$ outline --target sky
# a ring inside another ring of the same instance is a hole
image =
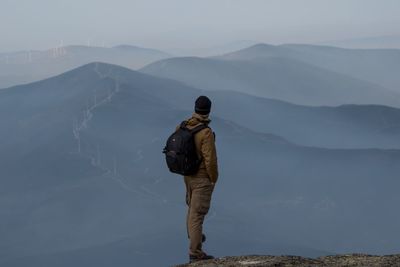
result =
[[[234,42],[246,40],[275,44],[286,43],[316,43],[326,41],[379,36],[400,35],[400,1],[396,0],[111,0],[0,0],[0,52],[34,49],[45,49],[62,44],[66,45],[77,44],[104,46],[127,44],[163,49],[212,47]]]

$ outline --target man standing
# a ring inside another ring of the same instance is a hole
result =
[[[206,127],[199,131],[194,135],[194,139],[196,150],[198,157],[201,161],[197,172],[192,175],[184,176],[186,188],[186,202],[188,206],[187,221],[187,230],[190,243],[189,257],[191,262],[213,258],[213,256],[207,255],[202,249],[202,244],[205,240],[205,236],[202,232],[203,224],[205,216],[209,211],[211,199],[215,184],[218,178],[218,169],[215,142],[215,135],[209,126],[210,121],[209,116],[211,108],[211,102],[209,98],[205,96],[199,96],[195,103],[195,111],[190,119],[186,120],[186,127],[190,130],[204,124]]]

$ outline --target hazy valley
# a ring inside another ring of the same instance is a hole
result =
[[[2,215],[0,263],[7,266],[108,266],[112,263],[121,266],[130,261],[145,266],[166,266],[182,261],[186,256],[184,187],[180,177],[168,173],[161,150],[167,137],[178,123],[192,114],[193,99],[200,94],[210,95],[215,105],[211,125],[216,132],[221,174],[206,227],[209,240],[206,247],[217,255],[268,254],[293,254],[315,256],[352,251],[374,253],[394,253],[397,249],[397,228],[400,218],[395,212],[399,198],[397,192],[400,155],[396,141],[399,135],[399,109],[373,105],[353,105],[334,107],[311,107],[229,91],[207,91],[202,88],[194,88],[177,81],[156,77],[109,64],[91,63],[49,79],[0,91],[0,138],[1,158],[0,202]],[[160,257],[154,257],[155,250]]]

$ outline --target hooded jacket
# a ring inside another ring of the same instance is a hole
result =
[[[199,169],[196,173],[186,177],[193,178],[209,178],[212,183],[216,183],[218,179],[218,169],[217,156],[215,142],[215,135],[210,128],[206,128],[195,134],[194,139],[197,153],[198,157],[202,159]],[[195,113],[193,113],[192,117],[187,120],[187,128],[192,129],[203,123],[204,124],[208,125],[211,121],[207,115],[202,115]],[[177,129],[180,127],[178,125]]]

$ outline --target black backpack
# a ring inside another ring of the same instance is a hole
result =
[[[190,175],[195,174],[198,170],[201,161],[198,157],[196,150],[194,139],[194,135],[203,129],[208,128],[208,126],[204,124],[198,126],[191,130],[186,127],[187,122],[183,121],[180,126],[178,130],[173,133],[168,139],[165,147],[163,151],[166,157],[166,162],[168,167],[171,172],[183,175]]]

